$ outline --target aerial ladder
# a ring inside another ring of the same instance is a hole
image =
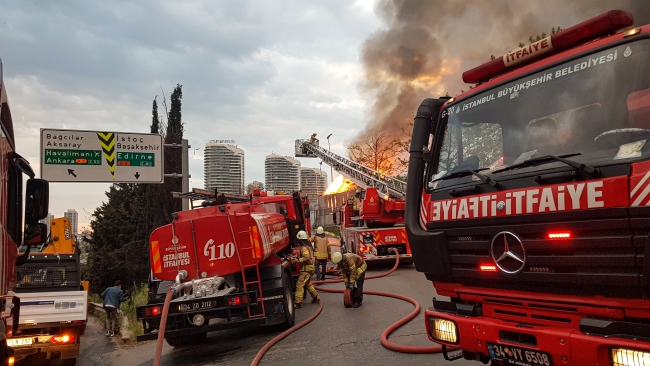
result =
[[[369,227],[384,227],[403,222],[404,218],[406,183],[393,177],[388,176],[381,172],[372,169],[321,147],[314,134],[311,139],[307,140],[298,139],[295,143],[295,156],[319,158],[325,163],[329,165],[343,176],[357,185],[363,192],[360,196],[361,203],[360,212],[356,215],[352,214],[352,202],[348,202],[344,210],[349,211],[345,216],[355,221],[361,220]],[[348,222],[347,225],[354,225]]]
[[[393,177],[391,177],[341,156],[319,146],[319,140],[315,138],[315,133],[310,140],[299,139],[295,141],[295,157],[319,158],[325,163],[330,166],[346,178],[353,182],[360,188],[366,190],[370,187],[376,189],[379,196],[385,200],[392,199],[405,201],[406,183]]]

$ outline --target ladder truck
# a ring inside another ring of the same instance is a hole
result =
[[[321,147],[314,134],[310,140],[299,139],[295,141],[295,157],[319,158],[346,178],[354,183],[363,191],[357,196],[348,198],[340,211],[340,224],[342,244],[342,248],[359,255],[367,261],[387,260],[395,257],[392,251],[397,250],[400,255],[400,262],[407,264],[412,263],[411,251],[404,225],[406,183],[365,166]],[[354,201],[357,197],[360,203],[358,210],[354,209]]]

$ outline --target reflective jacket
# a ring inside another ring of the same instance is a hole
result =
[[[353,206],[353,210],[357,211],[360,210],[360,202],[359,198],[355,197],[354,196]]]
[[[300,246],[299,253],[298,252],[299,257],[296,261],[301,264],[301,272],[314,272],[315,269],[314,264],[314,259],[312,250],[310,246]]]
[[[359,277],[365,273],[367,266],[366,262],[359,256],[355,254],[351,253],[346,253],[344,259],[340,261],[338,266],[340,270],[346,286],[353,285]]]
[[[327,238],[322,234],[318,234],[312,238],[311,241],[314,242],[314,257],[317,259],[327,259],[331,258],[331,247]]]

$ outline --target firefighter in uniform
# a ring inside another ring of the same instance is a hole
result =
[[[309,240],[314,243],[314,248],[315,266],[316,264],[315,272],[317,280],[325,280],[325,275],[327,262],[331,257],[331,247],[322,227],[320,225],[316,231],[316,235]]]
[[[306,232],[302,230],[298,232],[297,237],[300,245],[299,249],[298,258],[293,260],[294,265],[300,263],[301,271],[296,285],[295,300],[295,308],[302,308],[302,304],[305,287],[312,298],[312,303],[316,303],[320,301],[320,298],[314,287],[310,282],[311,278],[314,273],[314,260],[312,248],[309,242],[309,238]]]
[[[359,256],[353,253],[342,254],[339,252],[332,253],[332,262],[337,265],[341,272],[342,277],[347,288],[352,291],[354,302],[352,307],[357,308],[362,305],[363,295],[363,286],[365,279],[365,274],[367,267],[366,262]]]

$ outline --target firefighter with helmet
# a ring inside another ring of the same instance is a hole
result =
[[[316,264],[315,272],[317,280],[325,280],[325,275],[327,262],[331,257],[331,247],[327,238],[324,233],[323,227],[319,226],[316,231],[316,235],[314,237],[310,238],[310,242],[314,242],[314,248],[315,266]]]
[[[339,252],[332,253],[332,262],[338,265],[339,268],[346,287],[351,290],[353,297],[353,307],[357,308],[362,305],[363,295],[363,286],[365,279],[365,274],[367,267],[366,262],[359,256],[353,253],[342,254]]]
[[[300,246],[299,249],[298,257],[291,261],[295,264],[300,264],[301,270],[296,286],[295,299],[295,308],[302,308],[302,304],[305,287],[312,298],[312,303],[317,303],[321,300],[310,280],[314,273],[314,258],[308,235],[305,231],[301,230],[296,235]]]

